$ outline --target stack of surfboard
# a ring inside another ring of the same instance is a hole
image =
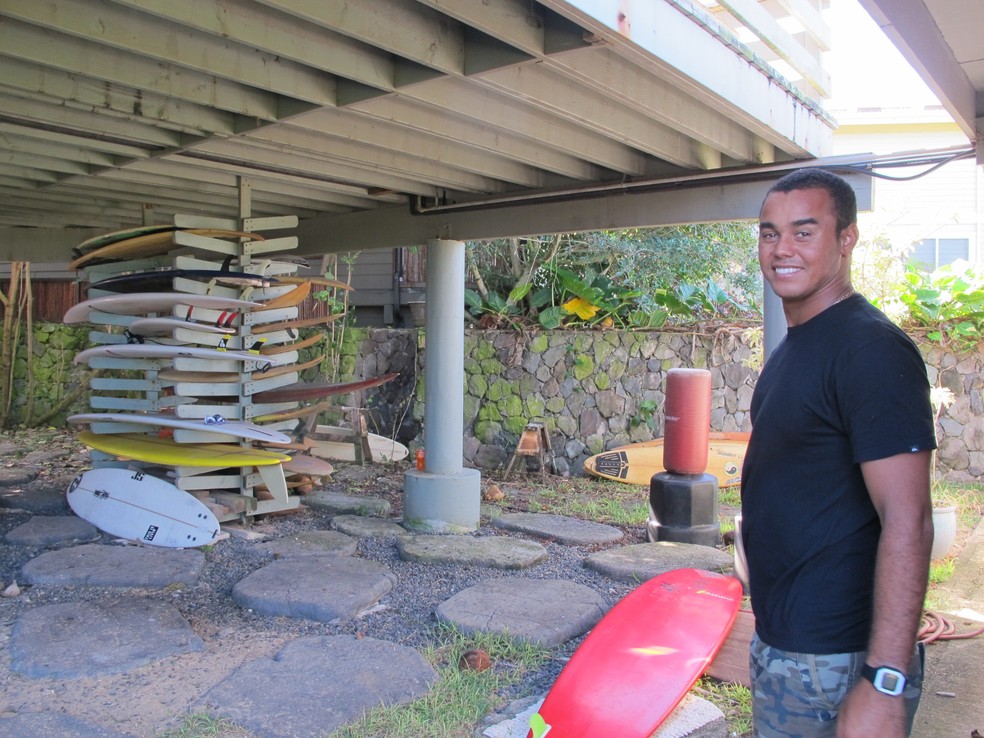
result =
[[[248,233],[237,221],[176,216],[173,226],[148,226],[107,234],[80,244],[72,268],[83,269],[90,284],[87,300],[69,309],[63,321],[96,325],[89,337],[94,347],[77,354],[76,361],[110,374],[91,379],[91,406],[95,412],[75,415],[68,420],[89,427],[78,435],[92,449],[93,468],[135,468],[169,478],[175,488],[204,496],[220,519],[296,508],[299,499],[290,493],[292,475],[323,476],[331,472],[331,465],[314,459],[298,462],[274,446],[291,443],[289,434],[306,414],[317,410],[299,402],[372,386],[391,377],[338,385],[307,385],[300,382],[300,372],[320,362],[321,357],[298,364],[301,349],[316,343],[324,333],[299,341],[298,328],[326,323],[341,316],[298,321],[298,305],[309,295],[313,284],[348,288],[339,282],[295,276],[303,261],[281,255],[298,244],[295,236],[264,239],[260,231],[296,227],[297,217],[248,218]],[[88,489],[85,479],[75,487]]]

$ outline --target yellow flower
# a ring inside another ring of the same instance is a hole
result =
[[[561,306],[565,311],[571,314],[575,314],[584,321],[594,317],[600,308],[580,298],[576,297]]]

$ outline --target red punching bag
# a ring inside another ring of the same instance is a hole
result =
[[[665,398],[664,467],[667,472],[679,474],[703,474],[707,466],[709,442],[711,393],[711,372],[701,369],[670,369],[667,374]]]

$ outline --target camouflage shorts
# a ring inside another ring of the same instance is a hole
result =
[[[819,655],[793,653],[767,646],[755,635],[751,642],[750,660],[753,700],[753,716],[756,738],[834,738],[839,706],[859,678],[866,652]],[[916,650],[909,671],[904,694],[910,731],[921,694],[923,669],[923,649],[921,645]]]

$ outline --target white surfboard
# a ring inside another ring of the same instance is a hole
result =
[[[216,415],[200,420],[192,420],[179,418],[173,415],[126,413],[81,413],[67,417],[68,422],[95,425],[99,423],[147,425],[164,428],[187,430],[209,435],[230,436],[237,438],[270,443],[289,443],[291,438],[282,433],[270,430],[256,424],[235,420],[216,420]],[[195,442],[227,442],[226,438],[203,438]],[[128,432],[118,428],[112,432]],[[175,440],[180,440],[176,435]]]
[[[73,360],[75,364],[85,363],[94,358],[105,357],[139,359],[172,359],[185,358],[210,360],[216,362],[256,362],[260,367],[292,362],[279,360],[283,357],[289,357],[289,355],[266,356],[256,353],[240,351],[230,351],[201,347],[152,344],[109,344],[90,348],[78,353]],[[217,372],[224,370],[216,367]]]
[[[153,313],[170,312],[183,305],[186,312],[188,307],[218,310],[228,310],[245,311],[263,307],[262,303],[208,295],[196,295],[174,292],[114,294],[93,298],[76,304],[64,313],[63,322],[67,324],[87,322],[93,313],[106,313],[126,316]],[[185,314],[178,312],[180,318]]]
[[[221,530],[214,514],[199,500],[169,483],[139,471],[106,468],[91,470],[78,475],[67,489],[68,506],[80,517],[108,534],[154,546],[176,548],[195,547],[211,543]]]
[[[321,458],[345,461],[355,461],[355,449],[353,443],[354,432],[347,428],[318,424],[315,429],[316,436],[308,435],[305,440],[311,444],[310,453]],[[373,461],[391,462],[404,460],[409,454],[407,447],[389,438],[371,433],[367,433],[368,442]]]
[[[177,338],[176,333],[179,329],[198,332],[228,336],[237,332],[235,328],[221,326],[184,320],[174,317],[155,317],[151,318],[139,318],[128,324],[127,329],[131,334],[143,336],[169,336]]]

